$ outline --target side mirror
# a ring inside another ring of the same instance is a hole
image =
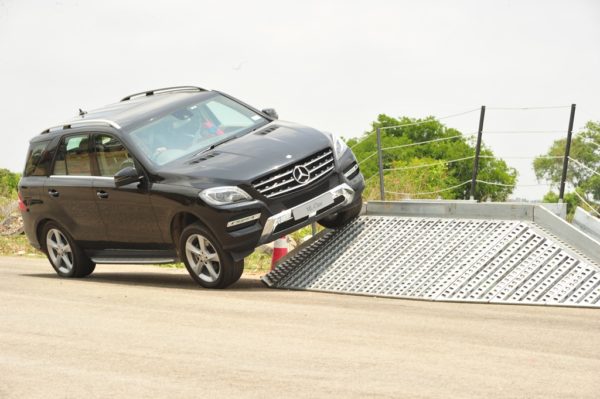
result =
[[[278,115],[275,109],[271,108],[265,108],[267,109],[263,109],[262,112],[267,115],[271,118],[276,120],[278,119]]]
[[[141,177],[134,167],[129,167],[124,168],[117,172],[114,176],[114,182],[116,187],[119,187],[140,181]]]

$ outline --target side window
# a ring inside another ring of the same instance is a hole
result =
[[[134,167],[133,160],[126,149],[118,139],[108,135],[96,135],[94,139],[94,144],[99,170],[101,176],[113,176],[120,170],[128,166]]]
[[[49,164],[51,160],[51,154],[45,150],[47,145],[50,141],[46,141],[36,142],[31,144],[28,154],[24,174],[24,176],[46,176],[48,173]]]
[[[79,135],[66,137],[61,144],[56,157],[53,173],[55,175],[68,175],[91,176],[91,168],[89,146],[89,137],[86,133],[85,135]]]

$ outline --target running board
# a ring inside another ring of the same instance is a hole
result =
[[[116,257],[112,258],[104,257],[94,257],[90,260],[97,264],[161,264],[176,263],[180,261],[175,258],[128,258]]]
[[[175,252],[171,250],[155,250],[111,249],[104,250],[88,250],[86,253],[94,263],[101,264],[158,264],[175,263],[179,262]]]

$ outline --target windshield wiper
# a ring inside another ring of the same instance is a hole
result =
[[[265,123],[259,124],[250,130],[245,131],[241,133],[239,132],[236,134],[225,139],[210,145],[199,152],[189,157],[191,158],[195,158],[200,155],[212,150],[218,146],[227,142],[253,132],[261,128],[270,123],[270,122],[265,120]]]
[[[238,138],[237,134],[217,142],[212,144],[195,154],[194,154],[192,158],[194,158],[202,154],[212,150],[218,146],[219,146],[234,139]]]

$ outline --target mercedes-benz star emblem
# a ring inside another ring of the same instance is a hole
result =
[[[293,172],[293,176],[296,181],[300,184],[304,184],[307,183],[310,178],[310,174],[308,170],[305,166],[299,165],[294,168]]]

